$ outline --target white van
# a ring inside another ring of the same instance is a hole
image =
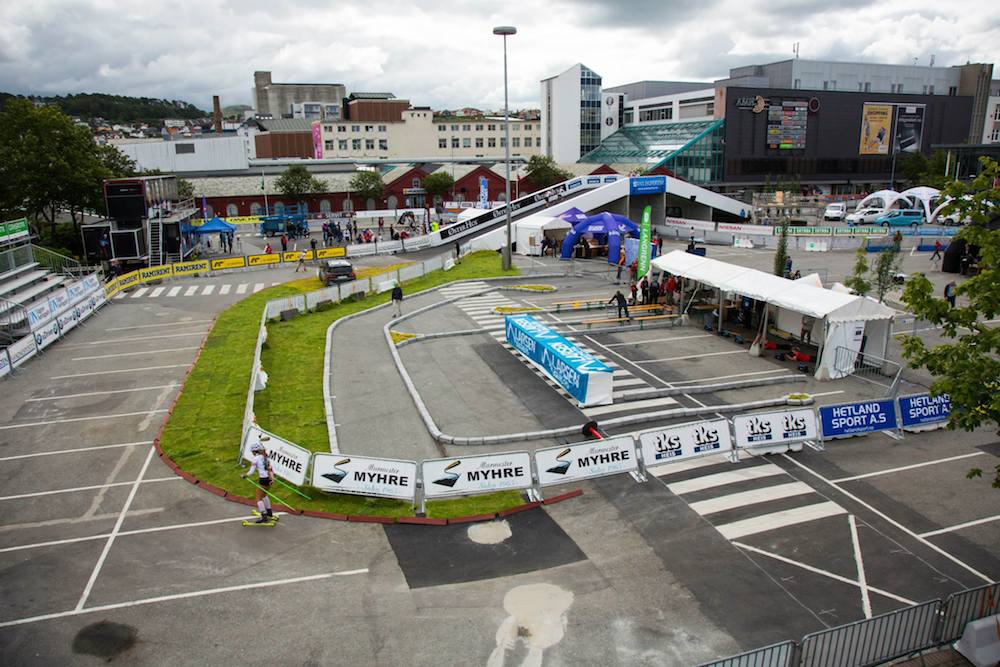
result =
[[[824,214],[824,221],[843,221],[847,213],[847,207],[845,203],[841,202],[835,202],[827,205]]]

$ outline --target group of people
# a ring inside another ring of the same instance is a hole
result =
[[[630,280],[630,298],[626,298],[621,290],[617,290],[608,303],[617,305],[617,318],[629,318],[628,305],[650,305],[662,303],[672,305],[675,301],[677,292],[680,286],[676,277],[668,273],[663,273],[659,278],[644,276],[638,282]]]

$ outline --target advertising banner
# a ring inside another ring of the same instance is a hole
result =
[[[440,459],[423,461],[421,465],[424,493],[427,498],[445,496],[481,493],[509,489],[520,489],[532,487],[529,453],[521,451],[489,455]]]
[[[479,177],[479,191],[478,208],[485,209],[489,209],[488,186],[488,180],[484,177]]]
[[[12,369],[9,357],[6,350],[0,350],[0,378],[7,376],[11,371]]]
[[[126,290],[138,284],[139,282],[139,275],[138,271],[133,271],[119,276],[117,280],[119,289],[117,291]]]
[[[29,327],[33,330],[42,326],[51,319],[52,313],[48,300],[46,300],[34,306],[27,311],[28,321]]]
[[[949,418],[951,410],[950,397],[946,394],[932,397],[927,393],[914,395],[899,396],[898,401],[902,426],[907,428],[946,423]]]
[[[324,146],[322,136],[321,125],[319,121],[313,121],[311,128],[311,133],[313,145],[314,159],[322,159]]]
[[[584,407],[612,403],[612,382],[613,370],[587,352],[571,343],[562,336],[529,315],[506,316],[506,341],[536,365],[549,377],[560,385]]]
[[[892,104],[865,103],[863,106],[860,135],[859,155],[886,155],[890,154],[890,148],[893,108]]]
[[[736,444],[739,447],[757,447],[793,443],[817,438],[815,413],[811,410],[804,409],[734,416],[732,420],[734,428]]]
[[[77,313],[77,317],[79,321],[83,321],[95,311],[99,303],[103,303],[104,297],[103,292],[96,294],[91,294],[74,306],[74,309]]]
[[[719,222],[716,229],[720,232],[727,232],[739,234],[771,236],[775,233],[775,228],[770,225],[757,225],[749,224],[727,223]]]
[[[222,218],[222,219],[229,224],[238,225],[254,225],[259,224],[261,220],[259,216],[232,216],[234,217]]]
[[[276,253],[272,253],[270,254],[264,254],[250,255],[246,257],[248,267],[249,266],[254,266],[276,264],[281,263],[281,255]],[[213,264],[213,269],[214,268],[214,261]]]
[[[662,193],[666,192],[666,176],[642,176],[629,178],[629,191],[630,195],[641,195]]]
[[[538,450],[534,454],[534,458],[540,485],[544,486],[637,470],[638,462],[635,453],[635,442],[631,436],[620,436],[612,438],[585,442]]]
[[[4,244],[11,243],[18,240],[27,238],[31,235],[26,217],[0,224],[0,244]]]
[[[852,227],[836,227],[832,229],[835,236],[884,236],[888,234],[888,229],[880,226],[856,226]]]
[[[823,437],[828,438],[862,434],[875,431],[896,429],[897,425],[894,402],[892,399],[884,399],[820,407],[819,412]]]
[[[84,285],[87,292],[92,292],[96,291],[101,288],[101,284],[99,278],[95,275],[92,274],[85,277],[82,281]]]
[[[346,256],[346,248],[340,247],[336,248],[323,248],[315,250],[317,259],[337,258]]]
[[[638,259],[637,276],[646,276],[649,271],[651,256],[651,216],[652,206],[646,206],[643,210],[640,226],[640,234],[638,252]]]
[[[87,286],[83,281],[79,281],[70,285],[66,289],[71,304],[77,303],[88,295],[90,291]]]
[[[12,369],[16,368],[32,357],[37,353],[37,348],[33,336],[27,336],[8,346],[7,351]]]
[[[72,306],[55,316],[61,333],[64,334],[74,327],[79,322],[80,316],[79,308]]]
[[[729,451],[733,448],[728,422],[724,419],[709,421],[702,421],[643,432],[639,434],[640,449],[644,464],[648,467],[680,460]]]
[[[909,153],[920,152],[922,140],[925,109],[924,105],[897,105],[895,112],[895,142],[892,149],[896,152]]]
[[[48,295],[48,305],[52,315],[62,311],[72,303],[67,289],[63,289]]]
[[[39,351],[44,349],[60,337],[60,327],[57,319],[52,319],[32,331],[34,337],[35,345]]]
[[[313,457],[312,486],[331,492],[404,499],[412,501],[415,497],[417,468],[416,462],[410,461],[317,453]]]
[[[282,439],[255,426],[251,426],[245,437],[242,454],[244,459],[248,461],[252,460],[251,447],[258,442],[263,445],[273,469],[275,475],[280,477],[293,484],[300,486],[306,482],[306,473],[311,453],[307,450]]]
[[[233,257],[231,258],[211,259],[211,270],[219,270],[241,268],[246,267],[246,258],[242,257]]]
[[[169,278],[173,275],[173,270],[172,265],[163,265],[139,269],[139,280],[143,282],[147,282]]]
[[[308,261],[312,259],[312,251],[307,250],[305,251],[290,251],[281,253],[281,262],[297,262],[301,257]]]
[[[187,276],[199,273],[207,273],[210,269],[210,264],[208,260],[199,260],[195,261],[176,263],[172,265],[174,276]]]
[[[692,230],[711,231],[715,230],[715,223],[711,221],[686,219],[680,218],[666,217],[663,224],[668,227],[679,228],[690,231]]]

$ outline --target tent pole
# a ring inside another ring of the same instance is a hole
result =
[[[822,335],[818,347],[816,359],[816,369],[813,376],[818,378],[822,361],[822,356],[828,331],[828,321],[825,316],[823,319]]]
[[[717,333],[722,334],[722,326],[724,314],[723,310],[724,296],[724,290],[721,288],[719,288],[718,314],[717,327]]]

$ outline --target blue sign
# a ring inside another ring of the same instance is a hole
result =
[[[898,398],[902,427],[911,427],[944,422],[948,420],[951,410],[950,398],[947,394],[933,397],[927,394],[903,396]]]
[[[617,176],[608,176],[604,177],[604,183],[610,183],[615,182],[619,179],[618,178]]]
[[[484,177],[480,177],[479,182],[479,208],[488,209],[488,180]]]
[[[890,399],[860,402],[820,407],[819,411],[823,434],[824,438],[860,434],[870,432],[895,429],[897,425],[894,401]]]
[[[587,180],[587,184],[598,184],[601,182],[601,178],[599,176],[597,177],[588,177]]]
[[[539,367],[582,405],[593,405],[611,402],[613,370],[587,352],[572,344],[562,336],[529,315],[506,316],[506,341]]]
[[[577,179],[567,184],[567,190],[571,190],[581,186],[583,182],[579,179]]]
[[[643,176],[639,177],[632,177],[629,179],[630,195],[639,195],[663,193],[666,192],[666,176]]]

